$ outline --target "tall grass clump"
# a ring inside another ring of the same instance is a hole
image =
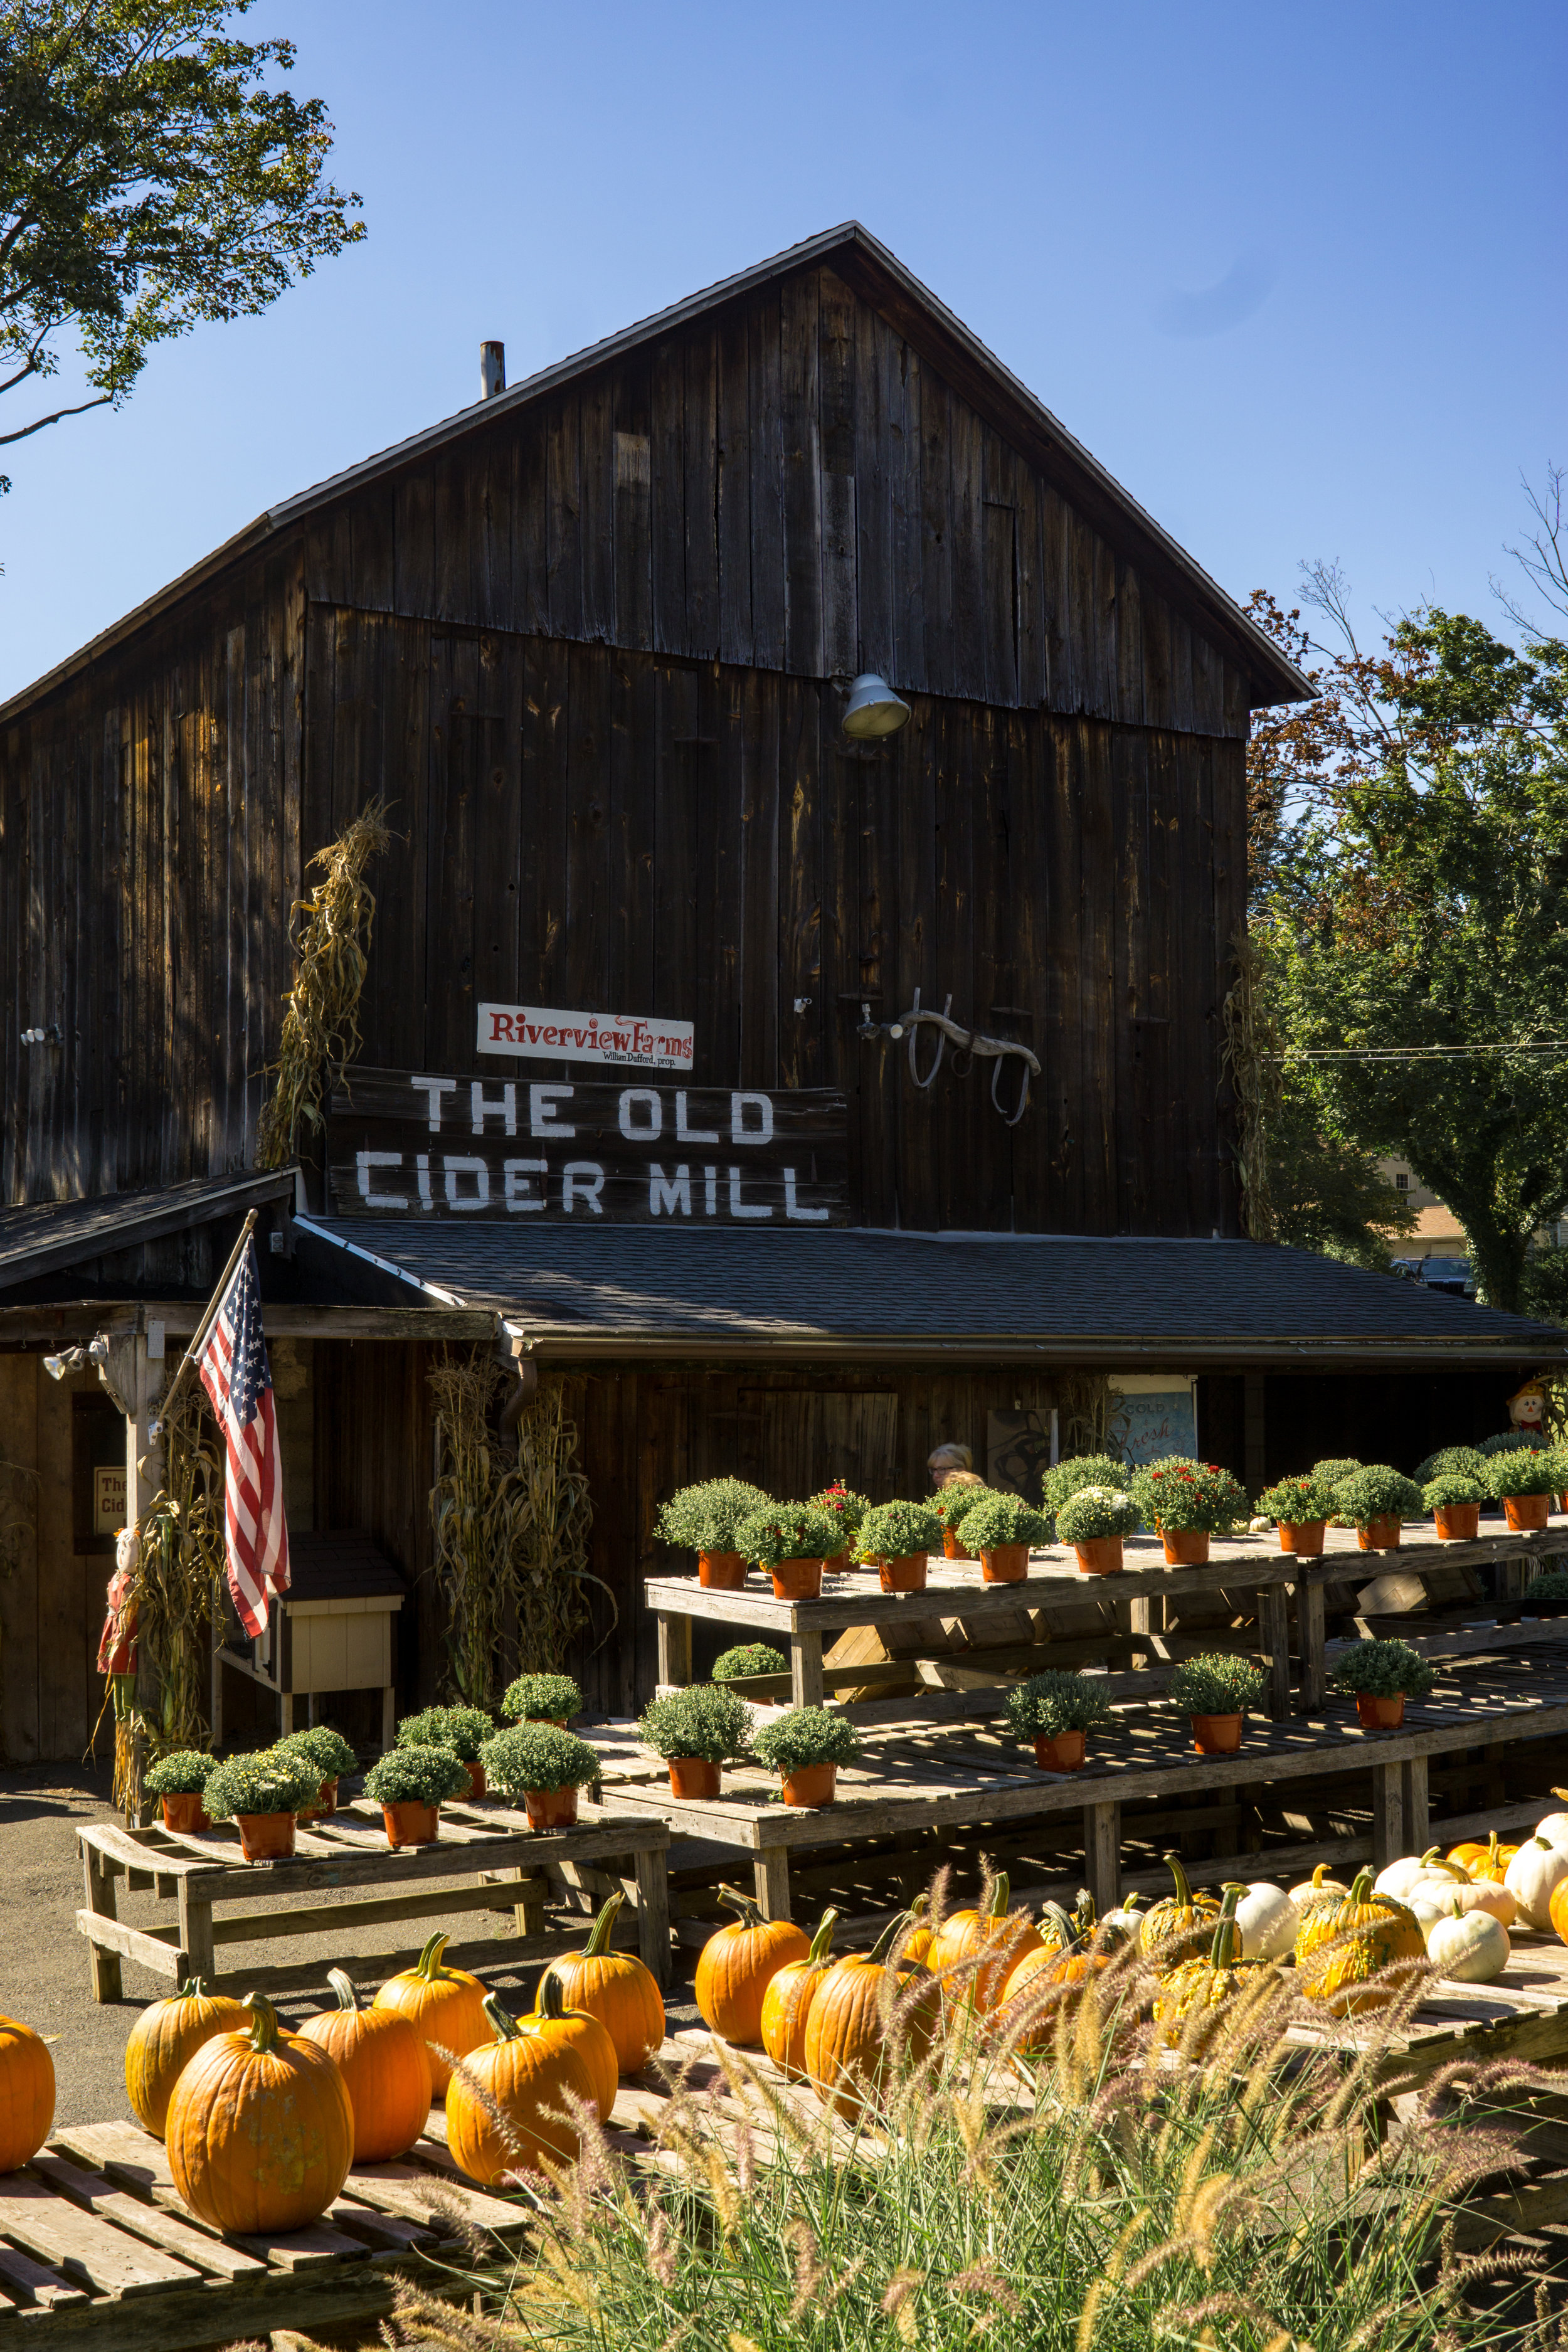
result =
[[[449,2280],[447,2302],[407,2287],[390,2334],[396,2344],[582,2352],[848,2352],[862,2346],[1000,2352],[1134,2352],[1211,2345],[1239,2352],[1402,2352],[1559,2345],[1543,2286],[1531,2313],[1520,2254],[1467,2254],[1456,2214],[1482,2181],[1509,2174],[1514,2142],[1477,2099],[1542,2077],[1453,2066],[1380,2124],[1373,2094],[1422,1989],[1415,1984],[1363,2027],[1361,2055],[1292,2045],[1286,2029],[1301,2010],[1284,1969],[1244,1971],[1245,1990],[1220,2010],[1194,2011],[1173,2051],[1142,2021],[1153,1986],[1137,1952],[1098,1948],[1072,1984],[1036,1977],[1015,2008],[977,2022],[963,2001],[924,2060],[915,2035],[856,2126],[828,2116],[805,2089],[784,2098],[745,2053],[716,2045],[720,2074],[702,2088],[688,2074],[645,2156],[622,2159],[583,2111],[583,2160],[552,2186],[523,2174],[538,2220],[523,2254],[474,2264]],[[920,1995],[917,1979],[884,1983],[883,2025],[894,2041]]]

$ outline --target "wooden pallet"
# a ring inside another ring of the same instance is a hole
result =
[[[218,1965],[225,1945],[337,1933],[369,1924],[439,1920],[477,1912],[501,1913],[516,1924],[504,1941],[453,1946],[449,1956],[458,1966],[549,1958],[566,1948],[562,1926],[549,1927],[544,1906],[579,1874],[630,1860],[629,1904],[617,1927],[621,1941],[633,1941],[661,1982],[668,1981],[669,1937],[666,1859],[669,1833],[647,1811],[583,1802],[575,1829],[531,1832],[526,1815],[492,1801],[443,1806],[438,1843],[394,1851],[387,1844],[380,1808],[362,1798],[299,1833],[293,1860],[247,1864],[231,1824],[199,1836],[176,1835],[155,1824],[130,1830],[99,1822],[78,1829],[87,1897],[76,1918],[91,1953],[93,1992],[99,2002],[121,1999],[121,1959],[128,1957],[175,1983],[199,1972],[221,1990],[295,1990],[324,1981],[321,1962],[248,1966],[236,1975]],[[176,1906],[175,1920],[146,1929],[117,1918],[116,1882],[120,1878]],[[416,1944],[345,1959],[351,1973],[369,1982],[395,1972],[418,1953]],[[293,1897],[285,1908],[215,1912],[215,1906],[255,1902],[261,1896]],[[310,1897],[347,1887],[378,1890],[349,1902],[311,1902]],[[574,1915],[566,1930],[575,1937],[582,1921]]]

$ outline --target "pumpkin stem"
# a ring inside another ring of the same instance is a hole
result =
[[[824,1913],[810,1945],[807,1957],[807,1966],[819,1968],[826,1964],[839,1913],[836,1907],[830,1907]]]
[[[1374,1874],[1371,1866],[1367,1865],[1359,1870],[1352,1883],[1350,1892],[1350,1901],[1353,1904],[1365,1904],[1373,1891]]]
[[[542,1974],[536,1991],[532,2015],[538,2019],[559,2021],[566,2013],[563,1993],[559,1977],[550,1969]]]
[[[1432,1846],[1420,1859],[1424,1870],[1447,1872],[1461,1884],[1469,1884],[1469,1874],[1463,1865],[1450,1862],[1443,1856],[1439,1848]]]
[[[1240,1957],[1240,1937],[1235,1916],[1239,1900],[1246,1888],[1238,1883],[1227,1883],[1224,1889],[1224,1900],[1211,1945],[1209,1962],[1210,1968],[1217,1972],[1234,1966]]]
[[[242,2005],[252,2012],[250,2045],[254,2052],[266,2053],[276,2048],[279,2028],[279,2022],[275,2009],[264,1994],[254,1991],[246,1995]]]
[[[876,1942],[868,1958],[867,1965],[883,1964],[897,1940],[912,1923],[912,1914],[908,1911],[900,1911],[895,1915]]]
[[[335,1996],[340,2011],[356,2011],[360,2006],[357,1991],[347,1973],[342,1969],[332,1969],[328,1971],[328,1983]]]
[[[742,1925],[748,1928],[757,1928],[765,1925],[760,1907],[752,1897],[737,1889],[721,1885],[718,1890],[720,1902],[737,1912]]]
[[[1010,1899],[1010,1874],[1003,1871],[997,1874],[994,1883],[990,1900],[985,1916],[993,1921],[1004,1918],[1006,1915]]]
[[[207,1980],[199,1974],[185,1980],[179,1988],[176,1998],[186,2000],[201,1997],[210,1990]]]
[[[611,1938],[617,1917],[626,1899],[624,1891],[617,1889],[607,1899],[596,1916],[582,1958],[604,1958],[611,1949]]]
[[[1059,1905],[1053,1901],[1046,1901],[1041,1907],[1041,1927],[1054,1930],[1060,1937],[1062,1950],[1067,1951],[1077,1941],[1079,1932],[1073,1920]]]
[[[434,1982],[447,1974],[442,1966],[442,1955],[449,1938],[446,1932],[437,1932],[426,1942],[413,1973],[426,1982]]]
[[[1328,1863],[1320,1863],[1314,1869],[1312,1875],[1312,1885],[1315,1890],[1320,1889],[1323,1886],[1331,1866]]]
[[[1164,1854],[1163,1859],[1171,1870],[1175,1882],[1178,1901],[1184,1908],[1193,1908],[1192,1890],[1180,1856],[1173,1852]]]
[[[910,1916],[918,1926],[924,1925],[929,1912],[930,1905],[930,1893],[921,1893],[915,1897],[910,1906]]]
[[[496,1994],[488,1994],[482,2003],[483,2013],[493,2028],[498,2042],[523,2038],[519,2023],[504,2008]]]

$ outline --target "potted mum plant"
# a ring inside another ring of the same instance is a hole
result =
[[[1209,1559],[1211,1537],[1248,1516],[1246,1494],[1232,1475],[1219,1466],[1187,1457],[1168,1456],[1135,1473],[1131,1491],[1162,1538],[1167,1565],[1202,1565]]]
[[[1541,1616],[1557,1616],[1568,1612],[1568,1570],[1557,1567],[1545,1570],[1530,1581],[1521,1599],[1524,1611]]]
[[[713,1683],[685,1687],[652,1700],[638,1723],[639,1737],[667,1762],[673,1796],[709,1800],[721,1795],[722,1763],[742,1759],[749,1749],[752,1713],[741,1697]]]
[[[1468,1446],[1449,1446],[1437,1449],[1418,1465],[1414,1475],[1416,1483],[1424,1486],[1438,1476],[1449,1474],[1479,1477],[1482,1455],[1479,1449]]]
[[[987,1497],[991,1490],[978,1478],[960,1473],[949,1478],[934,1496],[932,1506],[942,1528],[944,1556],[951,1559],[972,1559],[975,1554],[963,1543],[960,1532],[963,1519],[968,1511]]]
[[[1422,1486],[1423,1501],[1434,1517],[1437,1537],[1445,1542],[1475,1539],[1479,1533],[1480,1506],[1487,1497],[1487,1487],[1476,1472],[1460,1469],[1447,1469],[1436,1472]]]
[[[1327,1523],[1334,1510],[1333,1490],[1315,1471],[1281,1479],[1265,1489],[1257,1496],[1257,1513],[1277,1521],[1280,1549],[1289,1553],[1311,1557],[1321,1556],[1325,1547]]]
[[[836,1801],[837,1773],[839,1767],[854,1760],[861,1750],[857,1728],[843,1717],[820,1706],[789,1709],[753,1732],[752,1752],[764,1766],[779,1773],[785,1806],[820,1808]]]
[[[1055,1773],[1069,1773],[1083,1769],[1087,1733],[1111,1716],[1110,1700],[1093,1678],[1061,1670],[1046,1670],[1008,1689],[1005,1708],[1014,1737],[1021,1743],[1033,1743],[1037,1762],[1042,1769]]]
[[[335,1812],[340,1777],[357,1769],[358,1759],[353,1748],[340,1733],[327,1726],[309,1726],[285,1736],[278,1744],[279,1750],[296,1752],[310,1759],[321,1775],[317,1801],[299,1811],[297,1820],[307,1822],[321,1816],[330,1817]]]
[[[727,1478],[698,1483],[677,1491],[662,1508],[655,1524],[656,1536],[669,1546],[697,1552],[700,1585],[710,1589],[738,1590],[744,1584],[745,1562],[736,1546],[737,1530],[744,1518],[767,1505],[769,1499],[760,1489],[740,1479]]]
[[[1045,1470],[1043,1480],[1043,1502],[1047,1514],[1055,1515],[1077,1493],[1089,1486],[1128,1490],[1132,1477],[1131,1466],[1119,1458],[1100,1454],[1068,1458]]]
[[[1030,1548],[1047,1542],[1051,1528],[1046,1517],[1016,1495],[992,1492],[964,1514],[961,1523],[964,1542],[971,1552],[979,1552],[984,1582],[1016,1582],[1026,1578]]]
[[[202,1801],[207,1781],[218,1766],[216,1757],[189,1749],[170,1752],[147,1769],[143,1775],[143,1789],[159,1798],[164,1827],[173,1833],[190,1834],[210,1832],[214,1825]]]
[[[469,1794],[468,1766],[450,1748],[400,1741],[373,1766],[364,1780],[365,1793],[382,1806],[388,1845],[395,1849],[437,1843],[439,1838],[439,1808],[443,1800]]]
[[[917,1591],[926,1588],[928,1554],[942,1539],[942,1524],[935,1509],[922,1503],[894,1501],[868,1510],[858,1532],[858,1558],[879,1569],[880,1590],[889,1592]]]
[[[571,1676],[552,1674],[534,1674],[517,1676],[503,1694],[500,1711],[509,1722],[548,1722],[564,1729],[572,1717],[582,1710],[584,1703],[581,1688]]]
[[[1397,1639],[1363,1639],[1352,1643],[1335,1662],[1331,1677],[1336,1688],[1355,1697],[1360,1723],[1368,1729],[1395,1729],[1403,1723],[1406,1697],[1422,1698],[1428,1693],[1435,1678],[1432,1667],[1410,1645]]]
[[[721,1654],[711,1668],[711,1680],[725,1685],[789,1673],[789,1662],[785,1655],[768,1643],[739,1644]]]
[[[240,1755],[216,1766],[206,1780],[203,1800],[211,1821],[235,1819],[239,1831],[244,1858],[249,1863],[288,1858],[295,1852],[296,1814],[319,1798],[321,1775],[311,1759],[304,1754],[271,1749]]]
[[[1363,1549],[1386,1549],[1399,1547],[1403,1521],[1424,1517],[1426,1507],[1422,1490],[1389,1465],[1363,1465],[1333,1487],[1336,1513],[1342,1521],[1356,1526],[1359,1547]]]
[[[1073,1545],[1080,1571],[1092,1574],[1118,1573],[1123,1567],[1123,1538],[1138,1530],[1142,1517],[1134,1496],[1117,1486],[1089,1485],[1077,1489],[1056,1511],[1056,1532],[1059,1540]]]
[[[552,1723],[529,1719],[493,1736],[482,1745],[481,1759],[489,1784],[526,1807],[531,1831],[574,1826],[578,1819],[578,1790],[598,1779],[599,1765],[594,1750],[587,1743]]]
[[[1168,1690],[1173,1704],[1190,1717],[1195,1748],[1204,1755],[1233,1754],[1240,1748],[1245,1713],[1257,1703],[1267,1679],[1264,1671],[1247,1657],[1219,1653],[1181,1662],[1173,1669]]]
[[[836,1520],[841,1538],[837,1549],[826,1556],[824,1566],[826,1572],[838,1572],[847,1568],[855,1553],[863,1523],[871,1507],[868,1499],[849,1490],[842,1480],[838,1481],[807,1499],[813,1507],[826,1511]]]
[[[428,1707],[398,1722],[395,1737],[397,1746],[435,1746],[451,1750],[466,1764],[469,1774],[469,1798],[475,1801],[486,1796],[485,1770],[479,1759],[482,1744],[497,1728],[489,1713],[476,1707],[456,1705]]]
[[[1501,1503],[1510,1531],[1535,1531],[1547,1527],[1553,1497],[1564,1485],[1564,1464],[1554,1449],[1528,1445],[1497,1449],[1484,1455],[1480,1476],[1491,1499]]]
[[[815,1599],[820,1595],[826,1559],[839,1548],[840,1524],[831,1514],[811,1504],[769,1504],[742,1521],[735,1537],[743,1558],[770,1572],[776,1600]]]

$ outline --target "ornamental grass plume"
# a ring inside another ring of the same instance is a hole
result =
[[[1524,2066],[1448,2066],[1388,2126],[1379,2104],[1423,1988],[1408,1985],[1341,2051],[1289,2037],[1301,2012],[1286,1969],[1241,1971],[1245,1991],[1188,2020],[1173,2051],[1143,2021],[1154,1986],[1149,1961],[1102,1930],[1075,1981],[1039,1969],[1000,2023],[959,2004],[923,2057],[913,2035],[858,2121],[839,2119],[722,2042],[694,2050],[642,2152],[625,2160],[585,2114],[583,2163],[552,2184],[526,2179],[537,2224],[525,2250],[452,2270],[443,2300],[408,2286],[388,2334],[395,2344],[644,2352],[845,2352],[851,2347],[990,2347],[990,2352],[1135,2352],[1209,2345],[1238,2352],[1544,2352],[1560,2346],[1563,2293],[1530,2252],[1469,2253],[1486,2239],[1464,2211],[1482,2185],[1504,2183],[1519,2163],[1505,2106],[1553,2080]],[[880,1992],[883,2032],[896,2042],[922,1993],[890,1972]]]

